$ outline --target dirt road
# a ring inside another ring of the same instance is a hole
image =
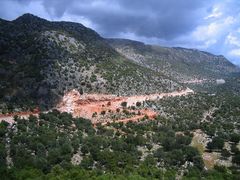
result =
[[[0,122],[4,120],[5,121],[9,123],[10,124],[14,123],[15,122],[14,120],[14,116],[18,116],[22,118],[27,118],[31,115],[37,116],[40,112],[41,111],[37,108],[37,109],[32,110],[34,111],[19,112],[17,112],[5,114],[0,114]]]
[[[111,120],[105,115],[109,112],[116,112],[123,109],[122,103],[125,102],[127,107],[136,106],[137,102],[143,103],[144,101],[151,100],[151,101],[161,99],[165,97],[169,97],[180,96],[186,95],[194,93],[191,89],[187,88],[187,89],[181,91],[177,91],[169,93],[152,94],[148,95],[129,96],[125,96],[119,97],[115,95],[97,94],[88,94],[80,95],[77,90],[73,90],[65,94],[61,102],[57,105],[57,109],[62,112],[67,112],[71,113],[75,117],[82,117],[87,119],[91,119],[92,123],[99,123],[99,117],[105,116],[105,121],[109,122]],[[117,122],[135,121],[142,118],[146,115],[151,118],[156,117],[157,113],[150,110],[146,111],[140,110],[140,114],[130,118],[126,118],[117,120]]]
[[[66,112],[70,113],[75,117],[82,117],[90,120],[94,124],[100,123],[105,124],[113,121],[109,114],[117,113],[121,113],[129,107],[136,106],[137,101],[138,102],[142,103],[149,100],[152,101],[161,99],[165,97],[183,96],[194,93],[191,89],[187,88],[187,89],[181,91],[177,91],[169,93],[163,93],[146,95],[130,96],[121,96],[102,94],[85,94],[81,95],[77,90],[72,90],[65,94],[60,102],[56,107],[60,112]],[[154,119],[157,115],[157,113],[150,109],[138,109],[135,114],[132,114],[131,117],[124,117],[113,120],[116,122],[121,122],[136,121],[143,118],[148,115],[149,119]],[[3,120],[8,122],[12,124],[14,121],[14,116],[19,116],[26,119],[30,115],[37,115],[41,112],[37,109],[32,112],[18,112],[10,114],[0,114],[0,122]],[[125,102],[126,106],[127,107],[123,107],[123,102]]]

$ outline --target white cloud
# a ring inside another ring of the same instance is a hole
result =
[[[232,34],[234,33],[229,33],[227,37],[226,36],[226,40],[225,43],[231,45],[235,46],[240,47],[240,38],[237,37]]]
[[[203,19],[217,18],[222,16],[223,14],[220,10],[220,6],[218,5],[216,5],[213,9],[211,13],[212,14],[210,14]]]
[[[240,49],[234,49],[230,51],[229,54],[231,56],[239,56],[240,58]]]
[[[208,25],[198,26],[194,32],[192,33],[192,37],[193,36],[195,40],[199,41],[203,41],[208,39],[216,35],[219,29],[219,25],[214,22]]]
[[[220,33],[224,31],[232,24],[236,21],[232,16],[228,16],[222,20],[211,22],[210,24],[198,26],[194,32],[192,33],[193,37],[197,40],[205,40],[209,38],[219,36]]]
[[[56,19],[54,20],[61,21],[67,21],[80,23],[87,27],[94,29],[96,29],[96,27],[88,18],[81,16],[74,15],[70,15],[66,13],[64,13],[62,17]]]
[[[228,16],[228,17],[221,19],[216,20],[211,22],[208,24],[201,25],[196,28],[192,33],[190,36],[194,41],[199,44],[199,43],[201,44],[196,47],[202,49],[206,49],[213,45],[217,43],[220,38],[224,36],[227,32],[227,31],[231,25],[235,23],[236,19],[231,16]]]

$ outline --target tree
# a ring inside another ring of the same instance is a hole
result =
[[[219,137],[214,137],[212,140],[212,142],[210,142],[207,144],[207,148],[211,150],[216,149],[222,149],[224,145],[224,139],[223,139]]]
[[[197,149],[193,147],[189,146],[185,146],[183,150],[184,150],[184,153],[186,157],[187,162],[188,161],[192,161],[192,163],[195,156],[199,156],[199,153]]]
[[[175,138],[171,137],[167,136],[169,137],[165,137],[163,140],[162,144],[165,151],[169,151],[174,149],[175,147]]]
[[[176,143],[180,145],[188,145],[192,142],[191,141],[192,138],[188,136],[181,135],[177,135],[176,138]]]
[[[152,149],[153,145],[152,144],[148,144],[146,145],[148,150],[150,151]]]
[[[123,107],[127,107],[127,102],[122,102],[121,105]]]
[[[158,161],[160,161],[160,160],[165,158],[165,153],[162,148],[158,148],[154,153],[154,157],[158,158]]]
[[[45,147],[42,143],[38,143],[37,146],[37,148],[36,155],[41,157],[45,157],[46,156]]]
[[[231,153],[226,149],[224,149],[221,151],[221,155],[226,158],[230,157]]]
[[[240,152],[236,144],[232,144],[231,147],[231,151],[236,154],[239,154]]]
[[[48,155],[48,160],[52,166],[53,165],[60,163],[62,159],[61,158],[60,149],[56,148],[52,149],[50,149]]]
[[[139,107],[141,106],[141,102],[136,102],[136,106]]]
[[[16,179],[42,179],[41,176],[42,178],[43,174],[39,169],[28,168],[24,168],[26,169],[22,169],[18,171],[16,171],[15,177],[16,175]]]
[[[235,164],[240,165],[240,153],[238,153],[238,154],[234,156],[232,161],[234,162],[232,163],[237,163]]]
[[[6,168],[6,150],[4,145],[2,144],[0,144],[0,172],[4,169]]]
[[[72,152],[72,147],[70,143],[71,142],[65,142],[61,147],[61,153],[62,155],[67,154],[71,154]]]
[[[235,133],[234,133],[230,135],[230,141],[235,143],[236,145],[240,140],[240,135]]]
[[[101,111],[101,115],[105,115],[106,113],[106,111]]]
[[[42,170],[42,171],[46,171],[49,170],[49,166],[47,165],[49,165],[46,159],[41,157],[36,156],[34,160],[34,164],[36,168]]]
[[[3,120],[0,124],[0,137],[4,137],[6,132],[7,132],[7,129],[8,123],[4,121]]]
[[[156,162],[153,156],[154,155],[150,155],[146,156],[146,157],[144,161],[144,164],[148,166],[148,167],[151,166],[155,166],[156,164]]]
[[[195,156],[193,159],[194,167],[195,165],[198,169],[202,170],[204,168],[204,164],[203,160],[201,156]]]
[[[37,117],[32,115],[30,115],[28,119],[29,119],[29,122],[37,122]]]
[[[87,145],[83,145],[81,148],[81,152],[84,154],[87,154],[89,151],[89,147]]]
[[[94,112],[92,115],[93,118],[97,116],[97,112]]]

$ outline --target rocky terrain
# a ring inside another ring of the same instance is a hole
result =
[[[239,68],[234,65],[230,62],[222,55],[214,55],[210,53],[201,51],[196,49],[189,49],[177,47],[169,48],[171,47],[164,47],[153,45],[147,45],[141,42],[134,41],[125,39],[108,39],[107,42],[117,51],[124,56],[142,66],[147,67],[157,72],[160,72],[179,81],[183,83],[203,83],[203,81],[212,80],[229,77],[232,73],[239,72]]]
[[[40,105],[43,107],[47,107],[55,105],[64,93],[72,89],[78,89],[80,93],[109,93],[123,95],[145,94],[148,93],[167,92],[183,88],[183,86],[159,72],[159,73],[145,67],[140,66],[133,62],[122,56],[109,45],[96,32],[77,23],[65,22],[51,22],[40,18],[30,14],[26,14],[13,21],[0,21],[0,98],[0,109],[3,111],[25,107]]]

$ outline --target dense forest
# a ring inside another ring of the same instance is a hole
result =
[[[151,107],[159,112],[159,116],[154,120],[149,120],[147,116],[137,123],[133,122],[124,123],[112,123],[105,126],[98,125],[94,128],[89,120],[81,118],[73,118],[69,113],[61,113],[56,110],[46,113],[41,113],[39,117],[31,116],[27,119],[23,119],[19,117],[15,117],[15,123],[11,124],[2,121],[0,125],[0,136],[1,140],[0,151],[0,167],[1,179],[173,179],[177,178],[188,179],[238,179],[240,175],[239,169],[240,161],[239,141],[240,139],[239,130],[240,124],[240,97],[231,95],[221,94],[212,95],[201,93],[189,96],[175,97],[153,102],[147,101],[137,108]],[[229,167],[217,164],[212,168],[207,168],[202,156],[204,152],[211,153],[216,153],[220,154],[219,158],[223,160],[232,159]],[[210,140],[203,151],[193,144],[194,132],[200,129]],[[214,109],[211,115],[203,116],[204,112],[210,109]],[[224,147],[227,142],[229,147]]]

